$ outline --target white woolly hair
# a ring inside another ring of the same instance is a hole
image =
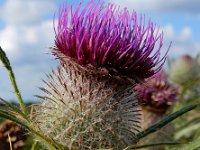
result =
[[[41,96],[36,96],[43,100],[43,101],[36,110],[34,117],[34,121],[44,134],[61,144],[70,148],[75,147],[82,149],[107,148],[122,149],[130,144],[134,144],[136,141],[136,135],[139,131],[140,127],[140,113],[137,100],[131,83],[124,79],[117,77],[113,77],[101,70],[97,70],[93,67],[83,67],[76,63],[71,58],[66,58],[64,63],[59,66],[56,71],[52,71],[52,73],[47,76],[48,80],[43,82],[46,84],[46,88],[40,88],[45,94]]]

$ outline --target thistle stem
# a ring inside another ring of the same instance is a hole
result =
[[[16,82],[14,73],[10,64],[10,62],[7,56],[6,55],[6,54],[0,46],[0,59],[4,65],[7,70],[8,70],[9,76],[15,92],[19,102],[21,111],[25,114],[26,114],[26,109],[23,101],[22,98],[21,94],[17,86],[17,83]]]
[[[9,70],[8,69],[10,79],[13,86],[15,92],[18,99],[19,104],[22,111],[22,112],[26,114],[26,110],[25,105],[22,99],[22,97],[17,85],[14,74],[11,68],[11,66]]]

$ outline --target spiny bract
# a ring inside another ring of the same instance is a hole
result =
[[[108,148],[112,148],[121,150],[130,144],[132,144],[137,141],[136,136],[139,130],[140,115],[138,106],[132,86],[130,82],[121,78],[111,78],[103,73],[102,70],[97,70],[92,67],[85,68],[69,59],[64,59],[67,61],[66,65],[58,67],[57,71],[53,71],[48,77],[48,81],[44,81],[46,85],[46,88],[40,88],[46,94],[38,97],[44,100],[43,104],[38,107],[34,118],[36,123],[45,135],[65,146],[74,147],[78,147],[81,149]]]

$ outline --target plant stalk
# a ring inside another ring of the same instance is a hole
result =
[[[20,107],[22,111],[22,112],[26,114],[26,110],[24,102],[23,102],[21,94],[17,86],[14,74],[11,68],[9,71],[8,69],[10,79],[12,84],[17,97],[19,102]]]

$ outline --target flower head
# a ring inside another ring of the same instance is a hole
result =
[[[52,53],[58,57],[61,63],[57,70],[48,75],[48,80],[44,81],[47,87],[40,89],[44,92],[43,96],[37,96],[45,101],[36,110],[34,119],[35,123],[45,135],[62,145],[76,148],[87,149],[111,148],[120,150],[131,144],[135,144],[138,140],[136,135],[139,131],[141,119],[138,106],[138,101],[133,90],[133,81],[139,79],[143,80],[156,74],[161,68],[166,58],[166,53],[162,58],[160,53],[163,39],[163,35],[150,20],[145,25],[145,18],[141,15],[139,21],[136,12],[130,14],[127,9],[121,10],[113,4],[106,5],[99,0],[96,4],[95,0],[90,0],[83,9],[80,4],[75,8],[68,5],[63,5],[60,10],[58,16],[58,25],[55,29],[55,44]]]
[[[165,73],[164,75],[164,72],[159,72],[154,78],[148,79],[146,80],[144,84],[138,84],[135,88],[135,90],[138,96],[138,98],[140,105],[145,106],[147,106],[149,109],[150,110],[158,112],[165,112],[169,106],[171,106],[176,100],[177,95],[178,91],[167,81],[167,77]]]
[[[144,16],[138,16],[134,10],[131,14],[127,9],[120,10],[116,5],[112,4],[106,5],[100,2],[96,3],[92,0],[83,7],[82,9],[80,4],[75,8],[63,5],[59,11],[58,20],[58,25],[55,30],[56,34],[55,45],[53,49],[53,54],[60,58],[60,54],[62,54],[66,57],[70,57],[80,64],[85,65],[90,64],[98,68],[106,68],[110,74],[117,74],[129,77],[129,78],[142,79],[148,78],[158,72],[161,68],[166,58],[166,53],[162,58],[160,55],[161,48],[163,44],[163,35],[149,19],[147,25],[146,25]],[[155,46],[158,49],[154,50]]]

